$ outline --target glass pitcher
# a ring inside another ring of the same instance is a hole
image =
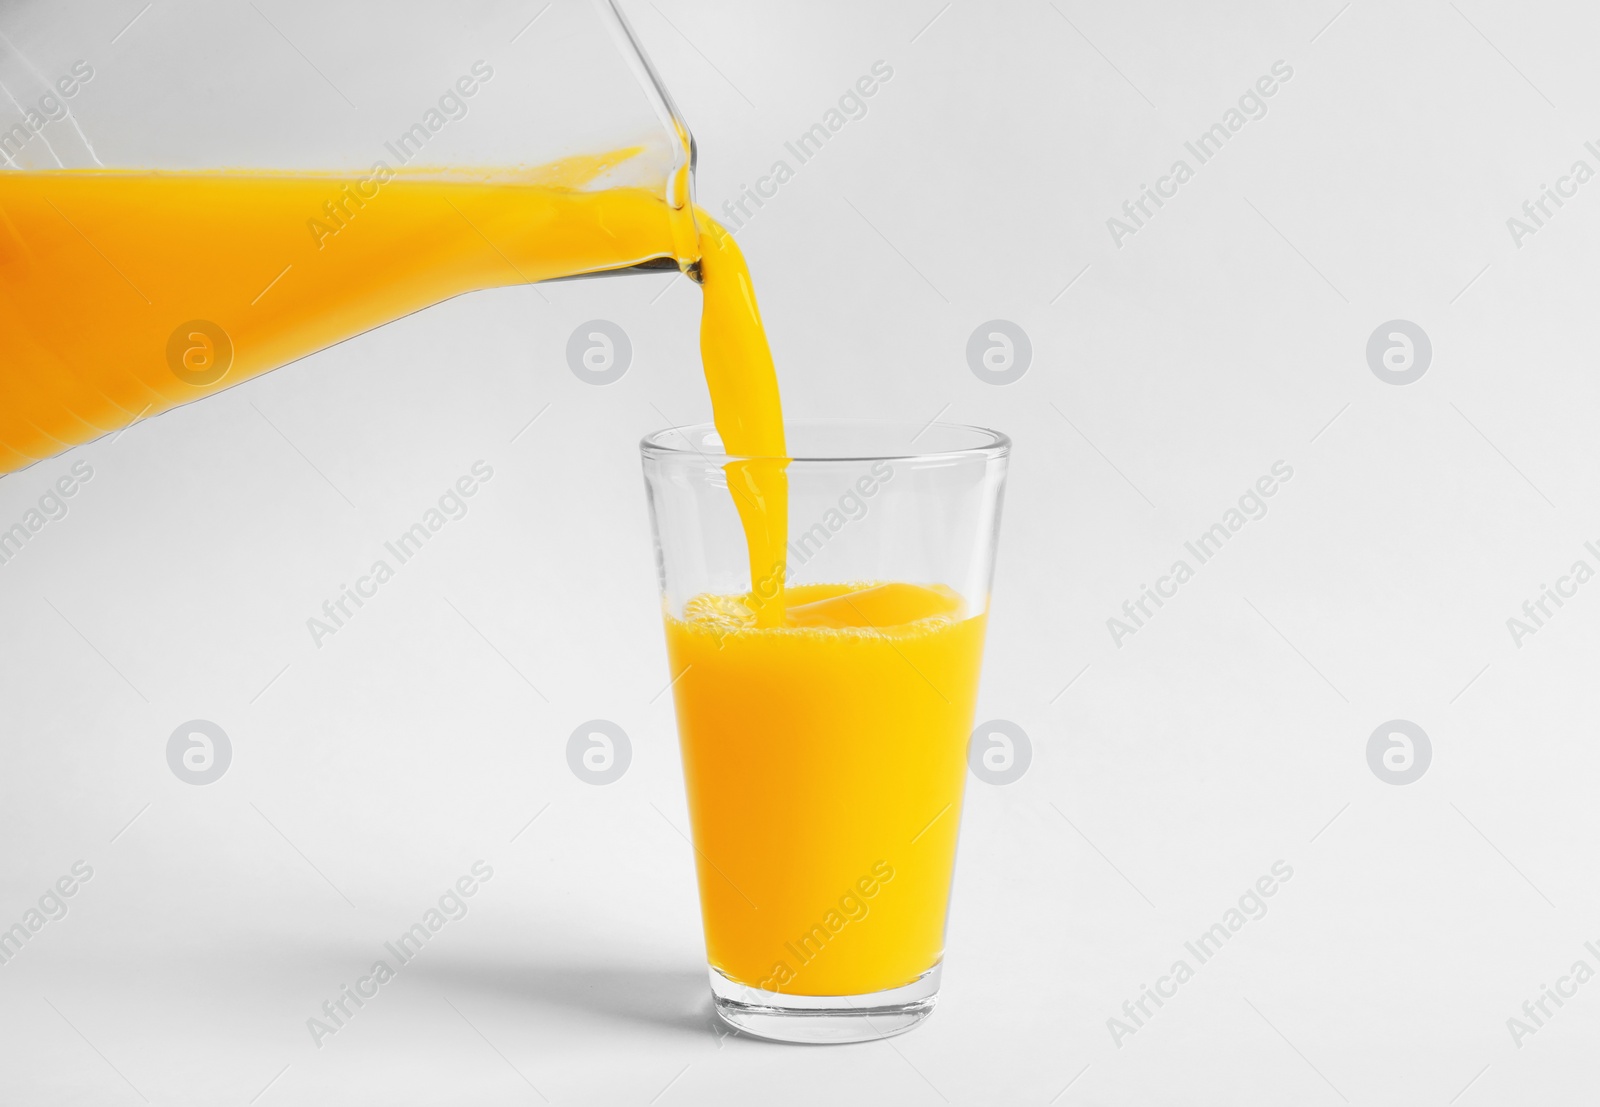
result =
[[[429,0],[394,0],[381,6],[170,0],[138,10],[126,2],[13,0],[0,15],[0,476],[460,293],[495,286],[645,268],[678,268],[697,276],[698,246],[692,203],[694,141],[614,0],[561,0],[445,6]]]

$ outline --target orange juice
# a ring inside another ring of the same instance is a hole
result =
[[[626,150],[524,171],[381,170],[365,175],[242,172],[0,171],[0,475],[243,380],[464,291],[596,272],[684,254],[697,237],[694,268],[703,285],[702,354],[718,427],[728,452],[765,457],[784,455],[783,427],[775,374],[746,265],[736,242],[702,211],[696,221],[644,188],[589,186],[633,154]],[[786,497],[781,463],[751,462],[730,467],[730,484],[747,531],[753,579],[773,579],[786,539]],[[781,613],[780,597],[762,618]]]
[[[731,461],[724,466],[730,491],[744,531],[753,586],[748,600],[760,625],[778,625],[783,621],[785,550],[787,542],[787,480],[783,460],[786,450],[776,373],[746,264],[735,239],[702,210],[697,209],[700,232],[700,267],[704,297],[701,332],[702,362],[713,406],[714,421],[727,453],[747,455],[751,460]]]
[[[643,189],[585,191],[573,186],[607,165],[604,158],[534,172],[476,179],[460,174],[387,173],[382,179],[305,173],[67,171],[0,173],[0,328],[6,354],[0,362],[0,473],[243,380],[462,291],[612,268],[672,253],[672,226],[664,203]]]
[[[984,615],[964,616],[959,598],[945,588],[891,585],[797,585],[787,591],[789,626],[759,626],[744,597],[699,596],[666,623],[678,722],[698,863],[699,884],[709,960],[721,973],[745,985],[796,995],[855,995],[905,985],[940,961],[984,631]]]
[[[735,241],[702,211],[675,210],[647,189],[593,187],[628,151],[521,172],[410,171],[357,176],[309,173],[81,171],[0,173],[0,475],[466,291],[675,259],[702,282],[701,351],[730,492],[744,529],[752,589],[739,597],[701,597],[666,620],[708,948],[712,965],[741,983],[799,995],[854,995],[907,984],[939,963],[985,620],[946,588],[895,583],[784,588],[787,517],[786,448],[776,375],[746,264]]]

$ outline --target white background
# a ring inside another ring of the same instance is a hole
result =
[[[636,442],[646,430],[709,417],[696,354],[698,294],[682,279],[639,276],[470,295],[0,481],[0,526],[13,523],[74,460],[95,470],[70,509],[0,571],[0,924],[10,925],[78,859],[95,875],[0,974],[0,1100],[9,1103],[604,1103],[1516,1104],[1579,1101],[1594,1086],[1600,983],[1591,982],[1518,1048],[1506,1022],[1600,940],[1593,679],[1600,585],[1590,584],[1518,648],[1505,623],[1598,540],[1593,326],[1600,184],[1590,183],[1519,248],[1505,222],[1600,139],[1600,14],[1574,3],[960,3],[772,4],[663,0],[626,5],[700,142],[699,199],[716,211],[881,59],[895,75],[739,234],[757,279],[791,417],[939,418],[997,426],[1016,439],[979,715],[1023,726],[1034,761],[1017,784],[969,786],[941,1005],[925,1026],[889,1043],[807,1050],[723,1035],[711,1015]],[[305,622],[479,458],[495,470],[472,507],[318,649]],[[319,1049],[305,1023],[480,858],[495,874],[419,958]],[[1105,623],[1279,459],[1295,476],[1139,633],[1115,645]],[[1143,1029],[1117,1043],[1106,1024],[1280,858],[1295,876]],[[564,363],[568,335],[597,316],[627,329],[636,360],[616,385],[586,385]],[[627,730],[635,759],[620,782],[595,788],[567,769],[568,733],[597,716]],[[222,780],[196,788],[167,768],[167,737],[186,719],[214,720],[234,750]],[[1020,382],[997,388],[968,369],[968,335],[995,317],[1025,329],[1034,359]],[[1435,352],[1419,382],[1395,387],[1368,368],[1368,335],[1397,317],[1424,328]],[[1430,735],[1433,761],[1416,784],[1386,784],[1367,766],[1368,735],[1398,717]],[[1294,75],[1208,165],[1183,150],[1279,59]],[[1105,221],[1181,156],[1197,173],[1137,234],[1115,245]],[[112,96],[159,4],[110,49],[86,95]],[[484,55],[512,67],[519,15],[484,28]],[[316,14],[276,5],[280,27],[316,42]]]

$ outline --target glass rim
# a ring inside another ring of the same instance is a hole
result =
[[[700,449],[690,441],[691,434],[716,433],[714,423],[707,422],[664,428],[646,435],[638,442],[641,453],[646,459],[695,458],[706,463],[718,465],[734,461],[780,460],[798,463],[923,462],[1005,458],[1013,446],[1010,437],[1002,432],[977,425],[930,421],[916,430],[911,440],[934,428],[974,434],[984,439],[981,443],[966,448],[919,451],[912,449],[892,452],[848,451],[826,456],[784,456],[730,454]],[[919,424],[886,420],[801,420],[785,420],[785,429],[816,428],[874,430],[919,428]],[[665,439],[677,435],[681,444],[669,444]]]

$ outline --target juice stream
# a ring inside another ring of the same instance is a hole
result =
[[[784,620],[784,576],[788,513],[787,501],[786,448],[776,374],[748,269],[735,239],[701,209],[696,211],[700,226],[701,270],[704,298],[701,334],[702,361],[712,402],[714,421],[727,454],[745,455],[752,460],[729,461],[723,468],[745,535],[753,588],[748,600],[759,626],[780,626]]]
[[[69,171],[0,173],[0,475],[243,380],[461,292],[613,269],[675,254],[682,221],[655,192],[638,188],[584,188],[631,154],[621,151],[521,172],[471,175],[409,171],[374,180],[302,173]],[[718,430],[728,453],[781,459],[785,451],[777,383],[747,268],[732,236],[698,212],[703,289],[702,352]],[[749,536],[753,580],[772,580],[785,543],[786,499],[781,463],[753,462],[729,466],[729,484]],[[781,597],[763,617],[781,619]]]
[[[939,961],[983,631],[983,616],[965,617],[948,590],[893,584],[784,587],[787,505],[786,450],[776,376],[747,268],[736,242],[703,211],[670,210],[660,195],[640,188],[590,186],[632,154],[626,150],[521,172],[395,172],[377,181],[319,173],[82,171],[0,173],[0,476],[466,291],[607,270],[682,255],[696,235],[703,295],[701,350],[717,428],[731,460],[723,468],[746,535],[753,592],[738,597],[702,597],[666,624],[676,697],[709,958],[725,975],[747,984],[803,994],[855,994],[909,982]]]

